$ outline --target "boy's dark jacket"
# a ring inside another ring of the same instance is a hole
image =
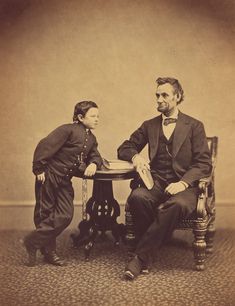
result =
[[[211,159],[206,136],[203,124],[199,121],[189,116],[179,112],[179,114],[175,129],[173,138],[172,165],[175,172],[179,179],[184,181],[190,185],[192,185],[200,179],[209,175],[211,170]],[[161,115],[146,121],[131,135],[130,139],[125,141],[118,149],[118,158],[125,160],[130,161],[134,155],[138,153],[148,144],[150,164],[150,168],[154,160],[158,149],[159,133],[162,122],[162,117]]]
[[[98,144],[95,137],[89,129],[88,131],[82,123],[71,123],[62,125],[57,128],[39,142],[35,150],[33,160],[33,173],[36,175],[41,173],[48,169],[52,170],[56,174],[60,176],[67,176],[74,173],[74,170],[81,166],[81,163],[86,164],[95,163],[99,169],[102,164],[102,159],[97,149]]]

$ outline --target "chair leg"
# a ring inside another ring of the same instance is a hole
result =
[[[216,232],[214,224],[214,219],[208,226],[206,233],[205,240],[206,238],[206,253],[211,254],[213,251],[213,245],[215,233]]]
[[[193,248],[194,254],[194,258],[197,272],[198,271],[203,271],[205,268],[204,264],[206,256],[206,243],[205,239],[206,231],[206,226],[203,225],[198,223],[194,229],[193,228],[194,237]]]

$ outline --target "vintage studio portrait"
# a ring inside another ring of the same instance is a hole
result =
[[[0,237],[0,306],[235,306],[235,301],[235,167],[235,131],[235,69],[234,53],[235,47],[235,1],[231,0],[0,0],[0,91],[1,127]]]

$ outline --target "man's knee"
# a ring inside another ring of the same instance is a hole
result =
[[[142,207],[144,202],[146,202],[148,200],[144,188],[142,188],[141,187],[133,190],[129,196],[127,201],[129,205],[130,209],[132,209],[134,205],[135,209],[138,207]]]
[[[182,216],[186,216],[192,212],[195,209],[196,205],[196,200],[192,199],[188,199],[184,197],[178,196],[177,197],[173,197],[172,200],[174,203],[174,207],[180,212]]]
[[[153,208],[155,200],[150,194],[148,190],[144,188],[140,187],[132,191],[127,201],[128,205],[128,209],[134,217],[135,216],[143,216],[144,218],[144,215],[148,214],[148,215],[153,213]]]

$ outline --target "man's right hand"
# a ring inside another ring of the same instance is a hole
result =
[[[45,172],[42,173],[37,175],[36,176],[37,180],[42,182],[42,185],[45,181]]]
[[[138,154],[136,154],[132,159],[133,164],[137,171],[139,170],[143,170],[147,169],[150,170],[150,168],[149,164],[143,157]]]

